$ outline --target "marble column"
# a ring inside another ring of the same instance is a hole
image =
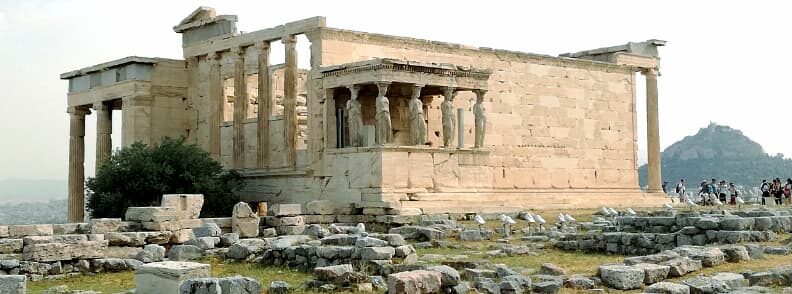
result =
[[[661,159],[659,137],[658,95],[657,83],[658,69],[648,69],[642,72],[646,79],[647,113],[647,132],[648,168],[648,188],[647,192],[654,193],[662,193]]]
[[[96,113],[96,120],[97,124],[96,129],[96,153],[95,164],[97,171],[104,160],[108,158],[111,154],[112,148],[112,142],[111,138],[112,128],[112,107],[108,103],[102,102],[96,102],[93,107]]]
[[[359,85],[346,86],[350,91],[350,99],[347,101],[346,110],[348,118],[349,140],[349,145],[352,147],[358,147],[363,146],[363,132],[362,109],[361,104],[358,99],[360,87]]]
[[[323,126],[325,137],[325,150],[333,149],[337,147],[337,119],[344,119],[342,118],[336,118],[336,104],[334,95],[335,93],[335,89],[324,89],[324,113]]]
[[[206,57],[210,67],[208,82],[209,99],[209,120],[208,124],[209,132],[209,152],[215,160],[219,161],[221,158],[221,125],[223,117],[223,108],[224,104],[223,89],[223,83],[221,75],[220,59],[221,55],[217,52],[213,52]]]
[[[456,125],[456,120],[454,112],[453,100],[456,94],[453,87],[444,87],[444,99],[441,105],[442,125],[443,147],[450,148],[452,144],[454,137],[454,133]]]
[[[234,64],[234,78],[233,123],[232,127],[233,133],[233,169],[243,169],[245,162],[245,143],[244,122],[247,117],[248,102],[247,89],[247,78],[245,74],[245,48],[241,47],[232,48],[232,53],[235,57]]]
[[[257,168],[267,168],[269,161],[269,123],[271,112],[272,94],[270,82],[269,64],[270,44],[267,40],[256,44],[258,59],[258,90],[257,133]]]
[[[293,35],[288,35],[281,38],[285,48],[284,90],[283,104],[284,108],[284,132],[286,159],[286,165],[292,167],[296,167],[297,126],[298,122],[296,116],[297,84],[298,79],[297,64],[296,37]]]
[[[85,116],[91,112],[85,107],[69,107],[68,112],[70,116],[69,158],[68,183],[68,222],[84,222],[84,156]]]

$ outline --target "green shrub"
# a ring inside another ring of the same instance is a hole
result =
[[[219,163],[211,158],[209,153],[192,144],[185,144],[185,138],[175,139],[166,138],[157,145],[151,146],[138,142],[116,151],[97,169],[96,177],[87,179],[88,211],[93,218],[122,217],[128,207],[135,206],[159,206],[163,194],[204,194],[205,200],[201,214],[202,217],[217,217],[230,215],[234,204],[240,200],[233,192],[243,187],[242,177],[235,171],[224,171]]]

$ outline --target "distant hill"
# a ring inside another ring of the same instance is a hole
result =
[[[705,128],[700,129],[695,135],[686,137],[670,146],[663,151],[661,156],[663,181],[669,182],[667,189],[671,190],[681,178],[686,179],[689,192],[702,180],[714,178],[749,187],[758,186],[762,179],[780,178],[785,179],[792,176],[792,160],[783,158],[781,154],[773,156],[768,155],[760,145],[744,135],[738,130],[729,127],[712,123]],[[647,184],[647,165],[639,167],[639,180],[642,187]]]
[[[0,182],[0,204],[16,203],[21,202],[36,202],[67,199],[67,184],[65,180],[33,179],[2,179]]]

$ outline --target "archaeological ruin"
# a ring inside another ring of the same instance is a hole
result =
[[[111,153],[112,110],[121,110],[123,147],[138,141],[152,145],[165,137],[185,137],[188,142],[198,144],[229,169],[238,169],[248,181],[240,196],[249,201],[305,205],[318,199],[332,204],[338,214],[397,215],[516,212],[528,209],[658,206],[667,200],[661,192],[657,81],[659,62],[657,47],[666,43],[656,40],[551,56],[328,28],[323,17],[314,17],[246,33],[237,32],[236,15],[217,15],[213,8],[199,7],[172,29],[182,36],[184,60],[132,56],[65,73],[59,77],[68,81],[68,112],[70,116],[69,166],[69,220],[82,223],[84,202],[85,116],[95,113],[97,125],[95,161],[97,165]],[[637,171],[636,84],[639,72],[646,80],[649,184],[647,192],[639,190]],[[310,42],[309,56],[298,55],[298,39]],[[285,64],[271,64],[270,57],[275,54],[284,56]],[[310,69],[298,68],[298,58],[310,59]]]

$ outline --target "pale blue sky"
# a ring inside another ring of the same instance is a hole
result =
[[[240,31],[252,31],[311,16],[325,15],[329,26],[334,27],[551,55],[656,38],[668,40],[668,46],[661,49],[660,108],[661,144],[663,148],[713,121],[740,129],[771,153],[792,154],[791,133],[786,127],[792,116],[792,102],[789,97],[787,72],[792,62],[785,55],[792,50],[788,32],[792,24],[784,1],[754,1],[732,4],[715,1],[508,1],[465,2],[453,1],[185,1],[0,1],[0,130],[3,139],[0,151],[0,178],[44,178],[65,179],[67,171],[68,119],[65,109],[67,83],[58,79],[60,73],[130,55],[181,58],[180,36],[171,28],[199,5],[214,6],[219,14],[238,14]],[[89,115],[86,132],[86,175],[93,175],[94,133],[95,120]],[[639,93],[639,160],[645,161],[645,123],[643,93]]]

